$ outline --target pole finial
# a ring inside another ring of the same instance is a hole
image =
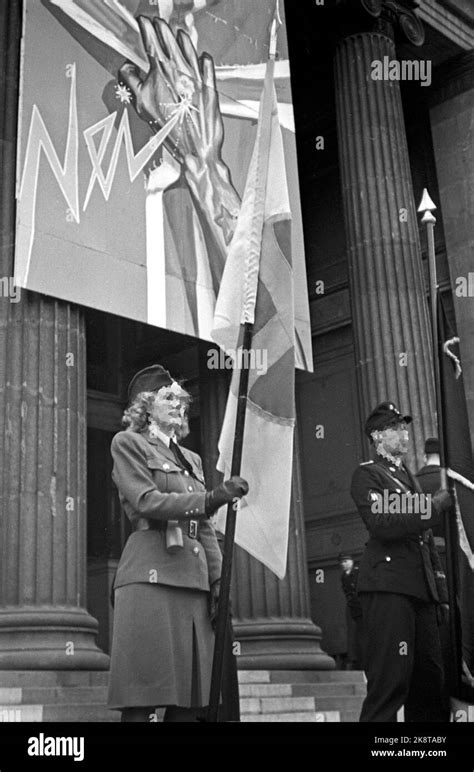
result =
[[[269,52],[269,56],[274,59],[276,55],[277,39],[278,29],[282,24],[279,5],[279,0],[276,0],[275,5],[275,11],[271,26],[270,39]]]
[[[436,219],[430,210],[426,210],[422,218],[421,222],[426,223],[436,223]]]
[[[428,193],[427,188],[424,188],[423,191],[422,198],[417,211],[420,212],[427,212],[427,211],[431,212],[437,208]]]

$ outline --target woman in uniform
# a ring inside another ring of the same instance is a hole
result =
[[[112,477],[118,489],[121,504],[134,529],[125,546],[114,582],[114,621],[108,707],[122,711],[122,721],[153,721],[156,707],[166,707],[164,721],[197,721],[208,704],[214,642],[211,616],[215,615],[221,567],[221,555],[213,527],[208,518],[221,506],[248,493],[247,482],[239,477],[233,477],[206,493],[201,460],[198,455],[178,445],[178,440],[188,433],[186,413],[191,396],[159,364],[138,372],[129,385],[129,405],[122,420],[126,428],[113,437],[111,448],[114,463]]]

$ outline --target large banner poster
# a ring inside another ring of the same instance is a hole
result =
[[[18,286],[185,334],[209,340],[215,303],[229,244],[233,234],[253,146],[276,0],[25,0],[17,196],[17,231],[15,276]],[[283,26],[279,27],[275,79],[292,211],[292,245],[299,366],[311,368],[311,342],[287,42],[282,3]]]

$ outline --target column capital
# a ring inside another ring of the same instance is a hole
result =
[[[339,20],[339,30],[343,37],[359,32],[375,33],[384,34],[393,39],[399,38],[416,46],[422,46],[425,37],[423,24],[415,12],[419,4],[419,0],[335,0],[333,7],[338,12]]]
[[[396,32],[403,39],[416,46],[420,46],[424,43],[425,35],[423,24],[415,12],[419,4],[418,0],[383,0],[382,7],[381,19],[388,18]]]

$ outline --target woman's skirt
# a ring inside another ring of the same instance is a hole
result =
[[[108,703],[109,709],[121,709],[127,707],[161,707],[172,705],[183,707],[200,707],[208,705],[214,643],[214,634],[210,622],[208,610],[208,593],[204,591],[151,583],[136,583],[117,588],[115,592],[114,621]]]

